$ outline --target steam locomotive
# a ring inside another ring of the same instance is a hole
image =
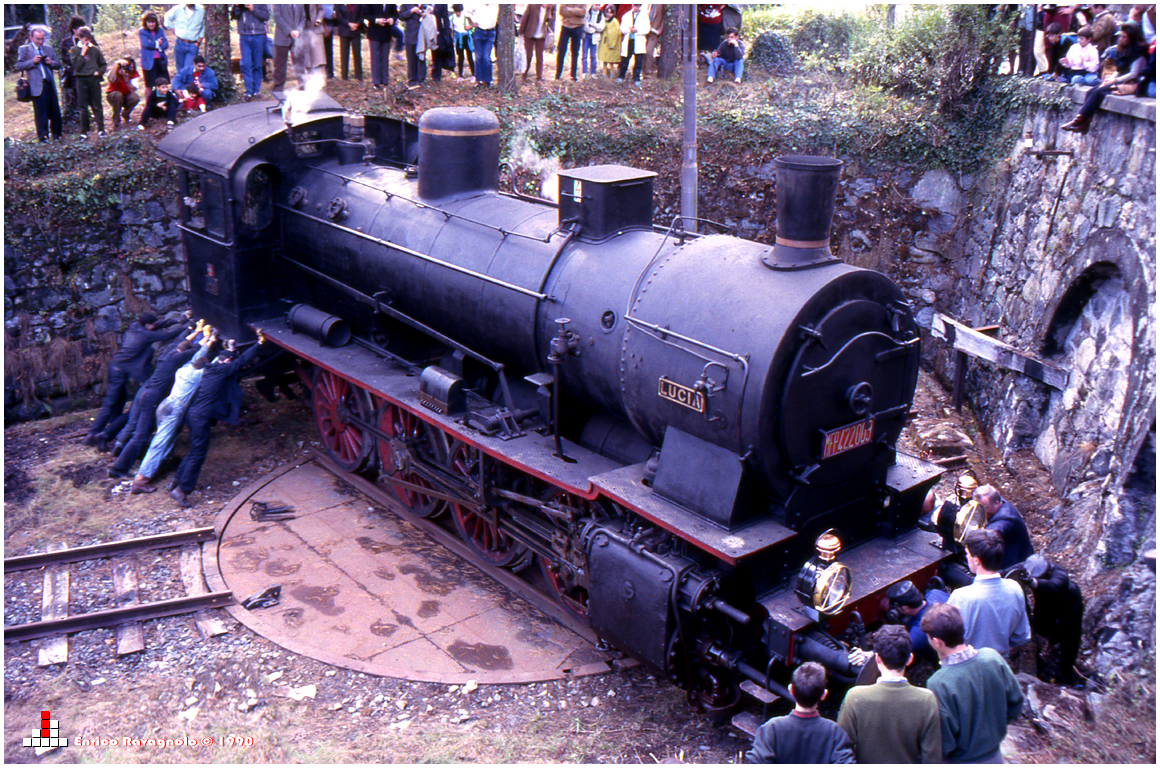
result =
[[[841,163],[824,157],[782,157],[777,162],[777,239],[773,246],[653,224],[653,173],[614,164],[561,171],[558,202],[499,192],[499,123],[491,112],[473,108],[429,109],[416,125],[393,119],[350,114],[323,93],[296,93],[279,110],[259,101],[215,110],[172,131],[158,147],[178,168],[182,193],[181,221],[192,307],[226,335],[251,339],[258,328],[280,349],[277,364],[307,382],[322,444],[343,469],[373,474],[413,515],[446,518],[483,563],[520,570],[538,562],[545,590],[602,638],[687,690],[705,708],[725,712],[743,696],[782,695],[789,670],[804,660],[821,660],[840,681],[854,678],[841,637],[853,615],[873,622],[884,589],[903,578],[923,584],[954,548],[916,527],[923,500],[942,470],[894,449],[911,407],[918,369],[918,334],[907,302],[897,286],[881,274],[842,264],[829,251],[829,229]]]

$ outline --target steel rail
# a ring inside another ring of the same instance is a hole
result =
[[[185,531],[174,532],[101,544],[46,552],[4,559],[4,572],[8,573],[39,568],[50,565],[71,563],[110,557],[136,551],[165,548],[212,541],[216,535],[212,526]]]
[[[88,630],[112,627],[132,622],[189,613],[204,609],[226,607],[234,602],[232,590],[191,596],[100,611],[57,619],[7,626],[3,630],[5,643],[42,638]]]

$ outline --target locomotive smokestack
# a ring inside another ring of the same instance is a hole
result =
[[[418,195],[424,199],[441,199],[498,190],[499,176],[499,124],[494,114],[482,108],[451,107],[430,109],[421,116],[419,125]]]
[[[767,266],[776,269],[800,269],[836,261],[829,249],[829,238],[837,188],[843,162],[837,159],[817,156],[783,156],[776,159],[776,242],[772,253],[762,258]]]

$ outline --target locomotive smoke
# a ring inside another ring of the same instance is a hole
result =
[[[530,137],[531,131],[544,129],[549,123],[546,113],[541,112],[529,123],[519,128],[513,136],[510,155],[510,161],[513,167],[534,172],[539,175],[541,182],[540,194],[544,198],[557,201],[558,197],[557,173],[560,167],[559,157],[543,157],[537,151]]]

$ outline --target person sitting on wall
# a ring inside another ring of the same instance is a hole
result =
[[[743,74],[745,49],[739,39],[737,29],[729,28],[726,33],[726,38],[717,49],[710,63],[707,79],[707,83],[713,83],[718,73],[722,70],[729,70],[734,76],[734,83],[741,83]]]
[[[1059,24],[1051,23],[1045,31],[1045,39],[1044,50],[1048,63],[1047,71],[1042,75],[1043,79],[1059,82],[1066,82],[1062,60],[1073,45],[1070,37],[1065,38]]]
[[[1148,63],[1148,51],[1143,41],[1143,32],[1138,24],[1129,22],[1122,25],[1117,45],[1104,53],[1105,67],[1102,84],[1090,90],[1076,117],[1070,122],[1061,126],[1061,130],[1083,133],[1087,133],[1093,116],[1099,109],[1108,94],[1123,95],[1135,95],[1139,79]]]
[[[1074,85],[1096,86],[1099,82],[1099,54],[1092,41],[1092,27],[1084,26],[1078,32],[1077,43],[1069,48],[1067,53],[1060,61],[1063,79]]]
[[[219,84],[214,73],[207,65],[203,56],[198,55],[194,57],[192,65],[178,72],[175,76],[172,86],[180,101],[182,110],[189,110],[196,108],[201,112],[205,112],[208,104],[213,98]]]

